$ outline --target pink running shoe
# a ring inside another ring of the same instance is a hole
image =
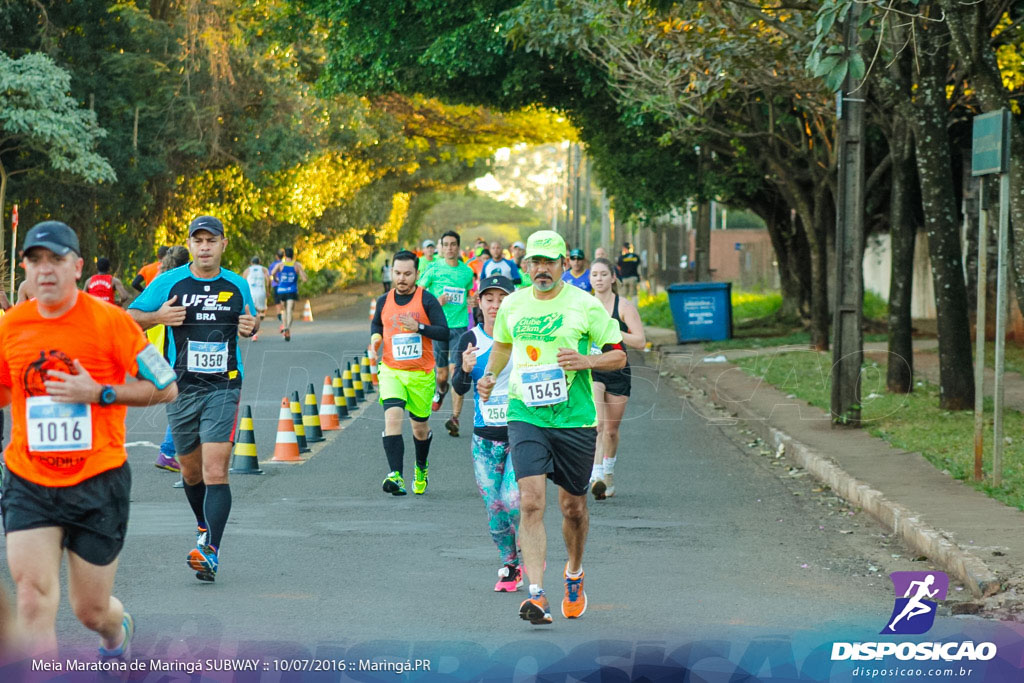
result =
[[[494,592],[515,592],[523,585],[522,572],[519,566],[513,565],[505,565],[498,572],[499,578],[494,588]]]

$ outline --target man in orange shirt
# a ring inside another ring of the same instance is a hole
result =
[[[66,224],[49,220],[33,227],[25,237],[23,266],[36,298],[11,310],[0,321],[0,407],[12,404],[12,435],[4,456],[8,470],[0,500],[6,536],[7,559],[17,594],[16,634],[31,655],[55,651],[62,554],[67,549],[69,599],[78,620],[101,636],[100,656],[125,658],[134,628],[134,621],[111,591],[127,525],[130,496],[130,475],[124,443],[126,407],[168,402],[178,395],[174,372],[125,311],[105,304],[77,289],[83,266],[78,238]],[[141,381],[126,382],[129,374]]]
[[[138,272],[131,284],[133,288],[140,292],[144,290],[160,272],[160,265],[162,260],[169,250],[169,246],[159,246],[157,253],[157,260],[142,267]]]

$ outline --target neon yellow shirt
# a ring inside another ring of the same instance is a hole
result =
[[[533,287],[518,290],[504,299],[497,315],[493,336],[496,341],[512,345],[508,419],[526,422],[542,427],[559,428],[592,427],[597,424],[590,371],[561,371],[557,366],[558,348],[569,348],[587,356],[592,344],[598,347],[623,341],[619,327],[596,298],[580,289],[562,284],[560,293],[551,300],[536,299]],[[558,377],[563,374],[565,382],[558,386]]]

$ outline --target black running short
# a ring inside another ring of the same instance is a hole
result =
[[[606,393],[614,395],[629,397],[631,393],[631,372],[628,363],[624,368],[615,371],[605,372],[594,370],[592,372],[592,381],[604,384]]]
[[[557,485],[573,495],[586,495],[594,461],[597,435],[597,427],[581,428],[546,428],[523,422],[509,420],[508,431],[512,460],[517,480],[528,476],[545,475]]]
[[[180,393],[174,401],[166,405],[166,413],[175,448],[177,455],[187,455],[194,451],[203,443],[224,443],[233,441],[240,395],[240,388],[232,388]]]
[[[278,292],[276,296],[277,303],[283,303],[289,300],[298,300],[299,296],[297,292]]]
[[[115,560],[123,547],[129,516],[131,481],[130,468],[126,461],[122,466],[103,472],[76,485],[67,487],[53,487],[36,484],[18,476],[9,470],[5,472],[2,497],[0,501],[5,533],[49,527],[61,527],[64,531],[63,546],[93,565],[106,566]]]

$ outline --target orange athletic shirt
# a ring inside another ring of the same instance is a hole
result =
[[[12,424],[11,441],[4,454],[8,468],[22,478],[40,485],[59,487],[72,486],[103,472],[120,466],[126,461],[125,440],[126,405],[109,406],[91,405],[92,448],[88,450],[65,450],[30,451],[26,410],[26,398],[46,395],[45,374],[49,369],[73,373],[73,360],[78,359],[97,383],[114,385],[123,384],[128,375],[135,376],[139,371],[136,358],[149,342],[135,321],[122,309],[80,292],[74,307],[57,319],[48,319],[41,316],[34,300],[13,307],[0,321],[0,385],[10,387],[12,392]]]
[[[148,286],[159,273],[160,260],[143,266],[137,273],[142,276],[146,286]]]
[[[419,370],[427,373],[434,369],[434,357],[431,339],[421,334],[421,356],[415,359],[397,360],[393,357],[392,339],[395,335],[410,334],[419,334],[405,332],[398,321],[399,315],[412,314],[417,321],[427,325],[431,323],[423,305],[423,288],[418,286],[412,299],[405,306],[399,306],[396,302],[396,289],[390,290],[384,304],[381,314],[384,329],[383,340],[383,362],[392,370]]]

